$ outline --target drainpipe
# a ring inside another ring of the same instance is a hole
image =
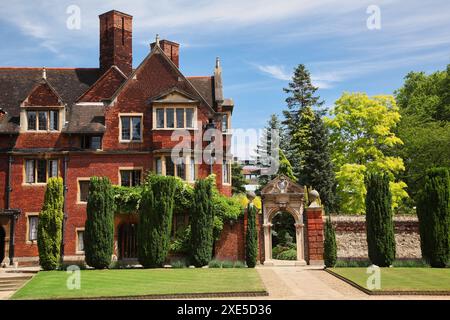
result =
[[[65,229],[67,217],[67,213],[66,211],[67,207],[66,202],[66,197],[68,189],[67,184],[67,180],[68,160],[67,154],[64,158],[63,162],[64,170],[64,176],[63,181],[64,179],[63,198],[64,198],[63,205],[63,216],[62,229],[61,250],[61,259],[60,257],[61,263],[63,263],[64,259],[65,238]]]
[[[10,231],[9,252],[9,257],[10,265],[13,265],[14,253],[14,246],[15,240],[14,242],[15,230],[15,224],[18,217],[15,213],[10,216]],[[8,158],[8,174],[6,198],[6,209],[9,210],[11,205],[11,203],[10,199],[11,199],[10,195],[12,191],[11,182],[11,178],[12,174],[11,173],[12,169],[13,157],[10,155]]]
[[[8,158],[8,175],[6,193],[6,201],[5,206],[6,204],[6,209],[10,209],[10,194],[12,190],[11,185],[11,172],[13,159],[11,155]]]

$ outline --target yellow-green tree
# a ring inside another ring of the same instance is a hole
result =
[[[324,119],[330,130],[330,143],[332,150],[332,157],[336,172],[338,202],[341,212],[359,214],[364,214],[366,189],[364,185],[364,176],[367,171],[383,171],[388,173],[390,181],[390,188],[392,195],[392,206],[396,209],[404,197],[408,196],[405,190],[406,184],[402,181],[396,180],[397,174],[405,169],[403,161],[400,157],[390,156],[390,152],[395,146],[403,144],[402,140],[395,135],[394,130],[400,120],[400,114],[394,97],[390,95],[382,95],[370,97],[364,93],[344,93],[336,102],[330,113],[330,117]]]

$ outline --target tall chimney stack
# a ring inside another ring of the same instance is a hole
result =
[[[151,50],[159,41],[159,46],[163,51],[175,65],[179,68],[179,49],[180,45],[177,43],[167,40],[159,40],[158,42],[159,37],[157,34],[157,41],[152,43],[151,44]]]
[[[132,73],[132,16],[115,10],[112,10],[99,16],[100,28],[100,69],[102,73],[108,70],[111,66],[115,65],[124,73],[128,76]]]

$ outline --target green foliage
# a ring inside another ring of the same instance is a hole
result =
[[[141,186],[131,187],[127,187],[115,185],[113,185],[114,200],[115,202],[117,213],[138,213],[143,187]]]
[[[403,177],[408,185],[408,193],[415,199],[424,182],[426,170],[432,167],[450,167],[450,143],[450,99],[450,64],[445,71],[438,71],[429,75],[422,72],[411,72],[405,78],[405,83],[396,93],[396,99],[400,109],[401,119],[398,128],[398,136],[404,141],[404,145],[398,145],[395,151],[397,155],[405,159],[406,170]]]
[[[186,260],[182,259],[179,259],[171,263],[172,268],[185,268],[187,267],[187,263]]]
[[[221,268],[222,266],[222,261],[220,260],[215,259],[211,260],[208,264],[208,267],[211,268]]]
[[[187,227],[181,230],[177,231],[176,235],[175,235],[174,239],[171,240],[169,247],[169,251],[172,253],[188,253],[190,248],[190,244],[191,230],[190,226],[187,226]]]
[[[310,73],[302,63],[294,71],[294,75],[288,87],[282,90],[289,95],[286,101],[288,109],[283,111],[284,119],[283,123],[286,127],[286,155],[293,166],[293,170],[295,175],[299,181],[303,181],[302,173],[304,165],[304,152],[309,149],[311,140],[311,132],[310,125],[314,118],[313,107],[320,108],[323,104],[316,92],[318,88],[312,85]]]
[[[38,232],[37,240],[39,252],[39,263],[44,270],[55,270],[58,266],[60,258],[60,254],[62,234],[62,226],[64,215],[63,211],[64,197],[63,179],[59,177],[57,178],[50,178],[47,183],[47,187],[45,195],[43,207],[39,215]]]
[[[296,248],[290,248],[290,249],[282,251],[277,257],[277,259],[284,260],[297,260],[297,253]]]
[[[253,268],[256,266],[258,249],[257,230],[256,223],[256,219],[257,209],[253,204],[249,204],[247,208],[247,223],[246,244],[245,248],[246,258],[246,263],[249,268]]]
[[[395,210],[400,204],[401,200],[408,196],[405,190],[406,184],[402,181],[396,180],[396,176],[405,169],[402,158],[389,155],[395,147],[403,143],[401,139],[396,136],[393,130],[400,121],[400,114],[393,96],[379,96],[369,97],[363,93],[344,93],[336,102],[330,113],[332,117],[324,119],[331,132],[330,137],[330,146],[332,146],[332,159],[336,170],[337,194],[341,211],[358,214],[363,213],[365,193],[363,174],[367,171],[384,171],[388,173],[393,198],[392,205]]]
[[[328,216],[326,220],[324,233],[325,237],[324,244],[324,262],[326,267],[334,267],[336,263],[337,259],[337,247],[335,231],[331,221],[331,218]]]
[[[311,135],[309,144],[307,149],[304,150],[304,160],[302,172],[302,184],[311,186],[319,192],[321,201],[326,212],[332,212],[335,208],[335,184],[336,186],[334,168],[331,159],[331,154],[329,146],[329,138],[328,131],[324,124],[323,120],[321,119],[320,114],[316,113],[314,119],[310,124]]]
[[[175,192],[177,188],[176,178],[169,176],[149,175],[144,184],[140,209],[138,231],[138,254],[139,262],[146,268],[161,267],[165,261],[169,250],[170,234],[172,222]]]
[[[242,173],[242,166],[238,163],[233,163],[231,167],[232,175],[232,193],[234,194],[245,193],[246,189],[245,190],[245,185],[247,184],[244,176]]]
[[[113,252],[114,230],[114,214],[115,210],[114,193],[109,179],[105,177],[92,177],[90,180],[89,193],[87,203],[87,219],[85,225],[84,239],[86,263],[90,266],[98,269],[102,269],[106,268],[110,265]]]
[[[401,260],[395,260],[392,265],[394,266],[392,267],[411,268],[427,268],[431,266],[425,261],[420,259],[421,260],[413,259],[403,259]]]
[[[338,268],[343,268],[352,267],[356,268],[367,267],[371,265],[371,262],[368,260],[362,259],[364,260],[356,259],[338,259],[336,262],[335,267]]]
[[[208,267],[211,268],[246,268],[246,266],[244,262],[242,261],[220,260],[214,259],[208,263]]]
[[[279,150],[279,165],[278,174],[283,174],[295,182],[298,180],[294,174],[293,168],[290,162],[286,157],[284,153],[280,148]]]
[[[388,174],[368,173],[365,180],[367,192],[365,204],[366,204],[366,227],[369,258],[373,264],[382,267],[386,267],[391,265],[395,258],[396,247],[394,233],[394,226],[392,212],[392,198],[389,186],[389,179]]]
[[[200,267],[208,264],[212,257],[213,243],[213,228],[214,216],[213,205],[211,199],[213,195],[213,190],[211,182],[206,179],[201,179],[196,181],[194,189],[194,200],[192,204],[191,215],[191,262],[195,267]]]
[[[424,187],[419,196],[417,211],[419,219],[419,226],[421,238],[422,257],[433,267],[445,267],[450,258],[450,181],[449,170],[446,168],[434,168],[428,170],[426,174]]]

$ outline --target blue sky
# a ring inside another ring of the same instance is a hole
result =
[[[69,1],[1,1],[0,6],[0,38],[2,45],[0,52],[0,66],[96,67],[98,63],[98,15],[113,8],[133,15],[134,65],[138,65],[149,51],[149,44],[158,32],[160,37],[181,43],[180,66],[185,75],[212,75],[216,55],[222,60],[225,96],[234,98],[235,108],[232,126],[240,128],[262,128],[272,113],[280,113],[285,107],[283,90],[295,66],[303,62],[311,72],[314,81],[320,88],[319,93],[329,107],[345,91],[363,91],[369,94],[390,94],[402,84],[404,76],[411,70],[431,72],[445,67],[450,61],[450,0],[413,1],[343,0],[338,1],[322,0],[273,1],[263,0],[230,0],[226,1],[206,0],[98,1],[73,0]],[[81,9],[81,29],[72,31],[66,27],[67,9],[72,4]],[[369,5],[379,6],[381,15],[381,30],[368,30],[366,23],[370,14],[366,12]]]

